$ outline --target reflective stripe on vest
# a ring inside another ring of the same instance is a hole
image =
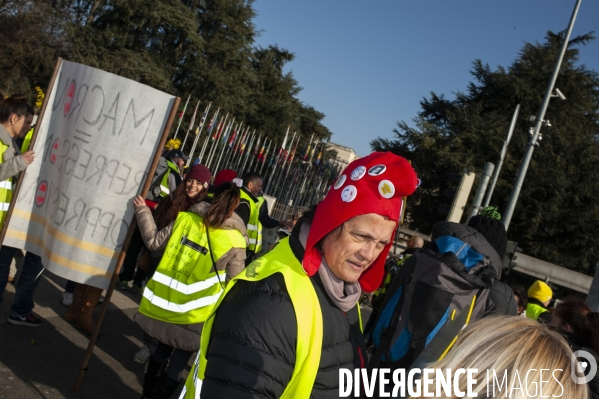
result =
[[[206,355],[208,348],[212,326],[218,306],[237,281],[241,280],[253,282],[261,280],[276,273],[282,273],[294,309],[297,325],[296,361],[292,375],[281,397],[283,399],[306,399],[310,397],[320,362],[322,346],[323,328],[322,313],[317,295],[311,281],[290,248],[288,238],[284,238],[271,251],[248,266],[246,270],[230,281],[210,316],[205,322],[200,340],[200,350],[185,384],[181,398],[200,398],[201,386],[205,373],[207,362]]]
[[[259,208],[257,208],[257,203],[248,195],[244,189],[240,189],[240,195],[241,199],[245,199],[250,207],[250,213],[247,228],[248,241],[249,243],[248,248],[254,253],[258,252],[257,250],[261,245],[262,240],[260,228],[259,223]]]
[[[167,170],[163,176],[160,185],[160,195],[161,197],[165,197],[170,194],[170,190],[168,182],[168,180],[170,173],[175,173],[179,174],[179,168],[171,161],[167,160],[168,169]]]
[[[539,316],[543,313],[548,312],[549,311],[545,308],[537,304],[532,303],[528,303],[527,305],[526,312],[526,317],[531,319],[533,320],[537,320]]]
[[[205,321],[224,290],[220,287],[225,278],[225,271],[220,271],[217,275],[213,268],[204,222],[201,217],[193,213],[181,212],[178,216],[164,254],[153,277],[148,281],[138,312],[155,319],[174,324],[193,324]],[[245,239],[238,230],[216,229],[210,228],[209,234],[215,262],[233,248],[245,249]]]
[[[0,228],[3,226],[12,197],[12,177],[1,182],[2,186],[0,189]],[[4,154],[9,147],[9,146],[0,141],[0,154],[3,154],[0,157],[0,164],[4,162]]]

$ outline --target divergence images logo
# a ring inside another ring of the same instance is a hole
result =
[[[573,353],[571,359],[571,376],[573,381],[577,384],[586,384],[590,382],[595,376],[597,372],[597,363],[594,357],[588,352],[580,350]],[[588,371],[586,376],[582,377],[578,377],[575,372],[575,369],[578,373],[583,374],[587,369]]]

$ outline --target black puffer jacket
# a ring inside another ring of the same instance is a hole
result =
[[[297,325],[294,310],[282,275],[278,273],[257,282],[238,281],[217,309],[207,353],[207,366],[201,392],[201,398],[279,398],[286,387],[294,370],[297,335]],[[319,299],[323,317],[323,345],[320,363],[311,398],[337,398],[339,394],[339,368],[352,368],[365,367],[365,346],[359,325],[357,309],[353,308],[347,315],[334,305],[327,295],[317,273],[311,279]],[[291,248],[300,262],[303,257],[303,248],[297,236],[292,235],[289,240]]]

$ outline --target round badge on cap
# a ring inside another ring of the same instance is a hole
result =
[[[392,198],[395,193],[395,188],[392,182],[388,180],[383,180],[379,183],[378,188],[379,192],[383,198],[389,199]]]
[[[349,185],[343,189],[341,193],[341,197],[342,201],[347,202],[351,202],[356,198],[357,194],[357,189],[354,185]]]
[[[379,164],[374,166],[373,166],[368,170],[368,174],[371,176],[378,176],[385,172],[387,167],[385,166],[387,165]]]
[[[362,178],[366,173],[366,167],[364,166],[358,166],[352,171],[351,176],[350,175],[351,180],[356,181]]]
[[[334,185],[334,189],[338,189],[345,183],[346,179],[346,175],[344,174],[342,174],[336,181]]]

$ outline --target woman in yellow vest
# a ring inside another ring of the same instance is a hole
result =
[[[28,151],[22,155],[14,139],[18,137],[30,127],[33,116],[33,110],[27,103],[24,95],[16,94],[0,102],[0,228],[3,224],[12,198],[12,189],[17,175],[28,167],[34,161],[34,151]],[[20,277],[16,287],[15,302],[12,306],[7,321],[11,324],[34,327],[41,325],[41,320],[32,313],[34,302],[32,298],[40,276],[44,269],[40,257],[30,252],[26,253]],[[0,303],[7,283],[11,263],[17,250],[16,248],[2,245],[0,252]]]
[[[188,212],[180,212],[175,222],[161,230],[157,229],[149,209],[145,205],[142,197],[134,198],[135,211],[143,239],[149,250],[164,249],[164,254],[153,276],[147,283],[139,309],[134,319],[146,333],[161,341],[150,358],[143,386],[143,398],[169,398],[176,389],[182,372],[194,352],[199,349],[199,339],[203,324],[223,292],[226,283],[244,269],[247,240],[246,229],[240,217],[234,213],[240,199],[239,188],[233,183],[216,194],[211,204],[201,202],[191,207]]]
[[[206,187],[211,178],[210,172],[204,165],[193,165],[186,177],[186,181],[178,186],[172,194],[161,202],[154,215],[159,230],[173,223],[179,213],[189,210],[191,206],[201,201],[207,192]],[[84,284],[77,284],[73,296],[73,301],[65,317],[67,321],[72,322],[87,334],[91,334],[94,327],[93,315],[103,289]],[[162,249],[155,251],[150,251],[149,261],[145,272],[149,279],[158,265],[164,251]],[[136,293],[141,293],[141,281],[139,286],[131,286],[137,289]],[[147,214],[151,216],[151,212],[147,206]]]
[[[336,181],[314,212],[304,213],[288,238],[284,238],[268,253],[251,264],[227,285],[225,293],[206,322],[201,337],[200,352],[186,382],[184,398],[288,398],[298,399],[339,397],[339,369],[364,368],[368,361],[361,329],[358,301],[362,291],[373,292],[382,280],[385,260],[390,248],[401,211],[402,197],[412,194],[417,185],[417,176],[408,161],[391,153],[374,153],[351,163]]]

